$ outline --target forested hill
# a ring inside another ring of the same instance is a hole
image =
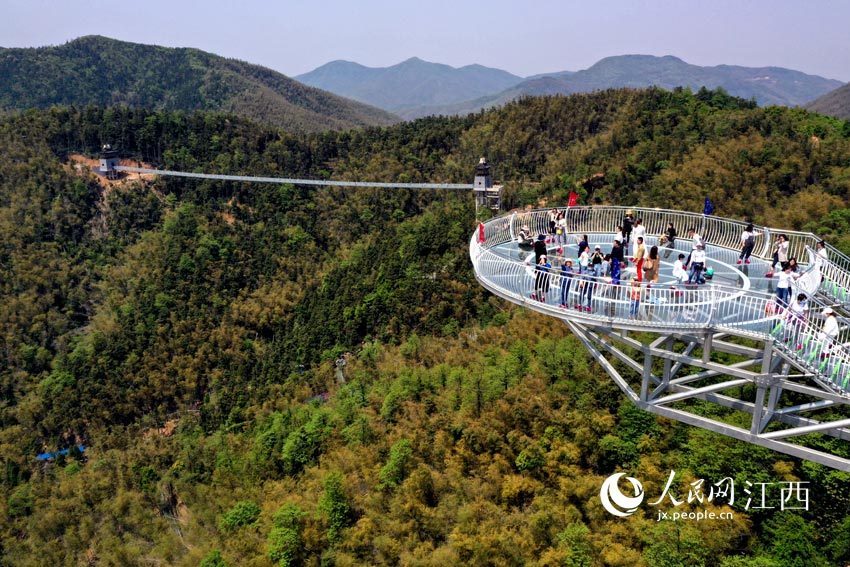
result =
[[[195,49],[162,47],[124,42],[99,36],[86,36],[60,46],[35,48],[0,48],[0,110],[19,109],[57,105],[122,105],[167,110],[212,110],[229,112],[292,131],[305,132],[389,124],[398,119],[387,112],[307,86],[267,68],[218,56]]]
[[[850,250],[850,125],[795,108],[763,108],[717,91],[649,90],[529,99],[465,118],[428,118],[387,128],[295,135],[216,113],[173,113],[123,107],[34,110],[0,119],[0,533],[3,565],[532,565],[760,567],[846,564],[850,559],[850,476],[638,411],[619,393],[565,327],[489,296],[476,282],[469,267],[468,238],[475,226],[470,195],[437,192],[311,189],[171,179],[103,183],[67,162],[74,152],[93,153],[107,141],[127,155],[173,169],[405,181],[469,182],[478,157],[486,155],[506,183],[507,206],[565,202],[569,190],[581,192],[582,201],[702,210],[703,198],[712,194],[718,214],[819,232]],[[743,482],[809,481],[812,511],[746,510],[736,498],[734,521],[656,522],[648,508],[625,520],[605,514],[597,500],[601,481],[615,471],[628,471],[659,495],[672,468],[683,482],[731,476]],[[81,445],[87,447],[42,463],[35,455]],[[713,413],[711,418],[741,425],[740,413]],[[339,381],[333,362],[342,355],[347,361]]]
[[[806,105],[806,108],[812,111],[844,119],[850,119],[850,83],[828,93]]]

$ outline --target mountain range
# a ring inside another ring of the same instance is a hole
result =
[[[624,55],[605,58],[585,70],[552,72],[524,78],[496,68],[473,64],[458,68],[413,58],[383,69],[346,61],[334,61],[293,79],[271,69],[190,48],[170,48],[124,42],[100,36],[84,36],[60,46],[32,48],[0,48],[0,112],[56,105],[117,105],[164,110],[206,110],[227,112],[295,132],[313,132],[382,125],[429,115],[461,115],[500,105],[524,96],[563,95],[617,88],[663,87],[722,88],[733,95],[754,100],[763,105],[797,106],[812,103],[808,108],[841,117],[850,116],[850,89],[840,82],[779,67],[754,68],[726,65],[699,67],[672,56]]]
[[[656,85],[664,88],[689,87],[693,89],[722,87],[731,94],[745,98],[752,98],[762,105],[796,106],[805,104],[841,86],[842,82],[779,67],[764,67],[756,68],[728,65],[705,67],[690,64],[674,56],[622,55],[603,59],[587,69],[575,72],[565,71],[532,76],[523,79],[502,70],[474,65],[455,68],[414,58],[387,68],[372,68],[345,61],[335,61],[295,78],[307,84],[389,110],[407,119],[433,114],[462,114],[501,104],[522,96],[569,94],[624,87],[642,88]]]
[[[59,46],[32,48],[0,48],[0,110],[14,110],[55,105],[105,105],[118,104],[164,110],[209,110],[229,112],[293,131],[305,132],[389,124],[399,120],[388,112],[305,85],[271,69],[189,48],[169,48],[125,42],[99,36],[85,36]]]
[[[850,119],[850,83],[841,87],[822,96],[806,105],[806,108],[813,111],[843,119]]]
[[[468,99],[481,97],[505,90],[522,82],[523,78],[502,70],[476,65],[470,65],[458,68],[443,64],[427,62],[414,57],[392,66],[383,68],[368,67],[352,62],[339,60],[328,63],[308,73],[296,76],[297,80],[314,87],[326,90],[397,113],[415,114],[415,108],[437,106],[455,103]]]

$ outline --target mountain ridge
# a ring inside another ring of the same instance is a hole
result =
[[[429,62],[417,57],[412,57],[388,67],[369,67],[359,63],[342,60],[334,60],[304,74],[297,75],[295,79],[314,87],[319,88],[394,112],[398,110],[420,106],[450,104],[500,91],[521,82],[523,78],[505,71],[477,64],[454,67],[445,64]]]
[[[675,55],[624,54],[602,58],[586,69],[577,71],[561,71],[532,75],[496,91],[484,92],[482,88],[463,100],[450,100],[445,96],[443,102],[422,104],[420,99],[411,99],[403,103],[386,95],[387,87],[381,80],[381,71],[409,68],[413,60],[422,74],[443,65],[426,62],[418,58],[411,58],[391,67],[373,68],[350,62],[344,66],[348,85],[342,86],[333,75],[340,68],[332,62],[298,77],[307,83],[388,109],[407,119],[436,114],[463,114],[506,103],[518,97],[589,92],[611,88],[642,88],[654,86],[670,89],[681,86],[697,90],[704,86],[710,89],[720,87],[737,96],[754,99],[762,105],[800,106],[843,85],[838,81],[777,66],[753,67],[725,64],[710,66],[700,66],[688,63]],[[354,84],[369,83],[380,93],[373,97],[365,90],[355,91]],[[474,64],[452,69],[459,71],[473,69]],[[394,92],[405,92],[398,84],[392,86]]]
[[[271,69],[235,59],[223,57],[194,48],[173,48],[120,41],[102,36],[91,35],[78,38],[62,45],[32,48],[0,48],[0,110],[14,110],[63,104],[86,105],[91,104],[108,105],[121,104],[167,110],[209,110],[229,112],[295,131],[313,132],[393,123],[397,118],[387,112],[302,84]]]

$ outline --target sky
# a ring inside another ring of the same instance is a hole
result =
[[[127,41],[176,47],[191,47],[263,65],[293,77],[333,60],[343,59],[374,67],[391,65],[414,56],[430,61],[459,66],[475,63],[500,68],[522,76],[555,71],[585,69],[603,57],[624,54],[674,55],[696,65],[778,66],[850,82],[850,0],[633,0],[491,1],[465,0],[313,0],[204,0],[85,1],[63,0],[0,0],[0,47],[30,47],[61,44],[80,36],[96,34]]]

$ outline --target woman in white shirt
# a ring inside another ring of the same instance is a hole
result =
[[[788,306],[790,301],[791,285],[793,277],[791,271],[790,263],[786,262],[781,265],[782,271],[779,273],[776,292],[778,305],[784,308]]]
[[[695,250],[692,251],[690,264],[691,268],[690,275],[688,279],[688,283],[693,283],[691,282],[700,283],[701,275],[705,268],[706,256],[702,244],[698,244]]]
[[[634,242],[633,245],[633,256],[637,256],[637,238],[643,238],[645,244],[646,239],[645,238],[646,228],[642,223],[642,219],[638,218],[635,222],[633,229]]]
[[[822,330],[819,335],[819,339],[824,343],[824,347],[823,351],[824,355],[828,355],[839,335],[839,326],[833,309],[828,307],[822,311],[825,318]]]
[[[808,308],[807,303],[807,296],[803,293],[799,293],[789,307],[786,317],[787,326],[786,327],[785,338],[786,342],[790,341],[796,345],[798,350],[801,348],[800,341],[800,336],[803,326],[806,321],[806,312]]]
[[[749,259],[754,249],[755,243],[755,239],[759,234],[754,231],[754,227],[752,223],[749,223],[741,234],[741,241],[742,249],[737,264],[743,264],[741,263],[749,264],[750,260]]]
[[[556,222],[556,239],[559,245],[563,245],[567,243],[567,227],[566,216],[562,210],[558,215]]]
[[[680,253],[677,260],[674,263],[672,275],[677,281],[680,285],[685,283],[688,279],[688,274],[684,267],[685,254]]]
[[[777,241],[774,246],[773,261],[770,270],[764,277],[772,277],[774,274],[776,265],[781,264],[788,261],[789,242],[787,236],[783,234],[777,236]]]
[[[589,247],[586,247],[582,252],[579,257],[580,274],[584,274],[589,271],[590,257]]]

